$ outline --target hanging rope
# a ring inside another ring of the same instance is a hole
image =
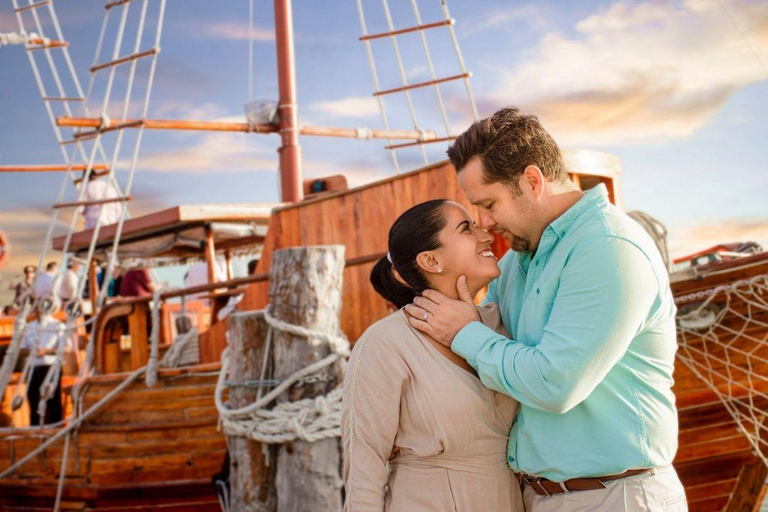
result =
[[[768,466],[768,413],[764,404],[768,402],[768,377],[763,370],[768,363],[768,299],[768,274],[677,298],[678,308],[677,326],[679,345],[678,358],[712,390],[733,418],[738,428],[748,439],[763,462]],[[684,301],[695,301],[685,305],[679,305]]]
[[[627,215],[642,226],[652,239],[660,253],[664,262],[666,268],[668,272],[674,271],[674,264],[671,258],[668,243],[668,231],[666,227],[663,223],[646,213],[641,211],[636,210],[627,212]]]
[[[268,308],[263,311],[265,320],[269,326],[264,351],[269,351],[272,340],[272,331],[276,330],[328,343],[331,349],[330,355],[295,372],[264,396],[259,398],[252,404],[236,409],[229,409],[223,402],[222,395],[228,373],[229,359],[229,347],[222,353],[222,365],[215,393],[215,400],[225,433],[229,436],[245,437],[264,443],[283,443],[299,439],[308,442],[340,436],[341,405],[342,387],[338,386],[326,395],[294,402],[281,402],[271,409],[266,409],[267,405],[276,399],[298,382],[338,362],[344,362],[349,353],[349,341],[342,335],[331,335],[284,322],[274,317]],[[262,366],[262,378],[266,367]],[[266,356],[263,365],[268,363]]]

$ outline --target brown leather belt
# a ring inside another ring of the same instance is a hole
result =
[[[653,473],[653,468],[648,468],[644,469],[631,469],[619,474],[589,478],[577,478],[571,479],[561,482],[555,482],[544,478],[521,474],[521,481],[529,485],[534,492],[539,495],[549,495],[567,492],[599,489],[606,488],[605,483],[615,480],[627,477],[648,473]]]

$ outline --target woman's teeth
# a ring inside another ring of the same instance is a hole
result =
[[[495,258],[495,256],[491,250],[486,250],[479,254],[484,257],[488,257]]]

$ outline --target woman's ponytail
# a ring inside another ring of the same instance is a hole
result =
[[[393,266],[386,257],[378,261],[372,270],[370,280],[375,290],[385,299],[393,304],[399,309],[406,305],[411,303],[416,295],[413,289],[403,284],[397,280],[394,274]]]

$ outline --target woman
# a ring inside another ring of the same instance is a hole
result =
[[[477,228],[466,210],[458,204],[444,200],[434,200],[413,207],[397,219],[389,233],[389,254],[374,267],[370,278],[376,292],[401,309],[370,327],[355,345],[347,368],[342,425],[347,512],[380,511],[394,512],[451,511],[462,512],[523,511],[518,481],[506,464],[507,437],[519,404],[510,398],[485,388],[465,361],[445,347],[410,327],[402,308],[427,287],[457,298],[456,280],[465,274],[470,292],[474,294],[499,275],[498,263],[489,248],[494,237]],[[483,323],[504,333],[496,305],[478,309]],[[399,449],[388,473],[387,462],[396,445]]]

